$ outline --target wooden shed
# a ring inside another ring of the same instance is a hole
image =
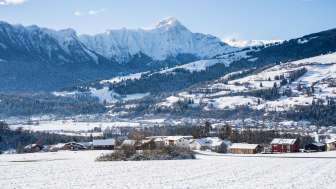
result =
[[[255,154],[261,152],[262,149],[260,145],[259,144],[255,144],[239,143],[234,143],[228,148],[228,152],[234,154]]]
[[[115,139],[102,139],[100,140],[93,140],[92,144],[93,148],[93,149],[100,150],[113,150],[115,146]]]

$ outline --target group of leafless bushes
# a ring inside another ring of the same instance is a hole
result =
[[[130,146],[129,146],[113,151],[114,152],[108,154],[104,154],[100,156],[95,160],[100,161],[134,161],[155,160],[174,160],[191,159],[195,159],[195,155],[194,152],[186,148],[183,148],[175,146],[165,146],[158,148],[154,149],[142,150],[134,150],[136,149]]]

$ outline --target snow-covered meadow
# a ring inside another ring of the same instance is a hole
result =
[[[70,120],[59,120],[55,121],[40,121],[38,125],[20,124],[16,124],[10,125],[10,128],[14,130],[21,127],[22,128],[27,130],[38,131],[75,131],[89,131],[94,129],[95,128],[105,129],[109,127],[139,127],[141,123],[131,122],[124,122],[120,121],[110,122],[78,122]]]
[[[179,188],[177,189],[190,188],[196,189],[199,188],[227,188],[240,189],[255,188],[264,189],[275,188],[290,189],[294,188],[317,189],[325,189],[336,188],[336,152],[332,152],[301,154],[284,154],[271,156],[267,155],[236,156],[229,155],[209,154],[197,155],[197,160],[157,161],[127,162],[94,162],[95,158],[103,151],[84,151],[78,152],[60,151],[62,152],[48,153],[22,154],[10,155],[0,155],[0,185],[2,189],[21,188],[112,188],[116,189],[131,188],[144,188],[148,189],[155,188]]]

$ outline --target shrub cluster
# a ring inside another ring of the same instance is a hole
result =
[[[95,160],[98,161],[134,161],[155,160],[174,160],[191,159],[195,159],[195,153],[192,151],[186,148],[182,148],[174,146],[166,146],[159,149],[151,150],[137,150],[137,151],[131,148],[124,148],[119,150],[115,150],[114,152],[108,154],[104,154],[100,156]]]

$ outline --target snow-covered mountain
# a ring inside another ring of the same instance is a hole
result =
[[[4,60],[23,59],[31,59],[49,62],[57,62],[58,64],[74,62],[98,62],[98,55],[89,49],[79,41],[76,32],[71,29],[57,31],[45,28],[41,28],[37,26],[29,26],[25,27],[21,25],[11,25],[4,22],[0,22],[0,58]]]
[[[229,45],[235,47],[243,48],[247,47],[260,46],[276,44],[283,42],[283,40],[244,40],[236,39],[232,38],[234,39],[224,39],[223,41]]]
[[[18,90],[22,89],[45,90],[67,87],[71,85],[76,86],[77,84],[112,77],[120,73],[131,73],[137,71],[143,72],[187,63],[205,58],[211,58],[214,56],[238,50],[238,48],[230,47],[214,36],[191,32],[178,21],[172,17],[159,22],[153,29],[147,29],[129,30],[125,29],[117,30],[112,30],[106,33],[93,36],[78,36],[76,32],[72,29],[67,29],[58,31],[46,28],[39,27],[35,25],[31,26],[14,25],[4,22],[0,22],[0,74],[3,80],[1,90]],[[40,85],[32,85],[28,81],[36,81]]]
[[[121,94],[155,92],[176,91],[197,83],[218,78],[227,73],[255,67],[260,67],[275,63],[284,62],[302,59],[336,51],[335,38],[336,29],[325,31],[282,42],[278,44],[244,48],[233,47],[223,42],[219,38],[209,35],[194,33],[189,30],[174,18],[169,18],[159,22],[156,26],[150,29],[143,29],[131,30],[127,29],[111,30],[105,33],[92,36],[84,35],[78,36],[74,30],[70,29],[57,31],[50,29],[33,26],[12,25],[4,22],[0,22],[0,84],[0,91],[55,90],[74,88],[83,85],[90,85],[96,81],[107,80],[117,76],[130,74],[139,72],[144,73],[139,79],[126,81],[127,85],[114,84],[115,91]]]
[[[0,87],[0,91],[15,90],[45,90],[56,89],[91,81],[100,78],[109,77],[117,72],[116,65],[111,64],[102,56],[90,50],[79,40],[75,31],[70,29],[58,31],[53,30],[36,26],[32,26],[12,25],[5,22],[0,22],[0,76],[1,80]]]
[[[231,52],[238,49],[234,48],[226,44],[216,37],[199,33],[194,33],[190,31],[175,18],[168,18],[161,21],[152,29],[139,29],[133,30],[127,29],[113,30],[92,36],[88,35],[84,35],[80,36],[81,41],[89,48],[108,58],[117,60],[120,62],[126,62],[133,56],[139,54],[144,54],[152,59],[161,61],[171,57],[175,57],[180,54],[188,54],[193,55],[199,58],[211,58],[219,54]]]

